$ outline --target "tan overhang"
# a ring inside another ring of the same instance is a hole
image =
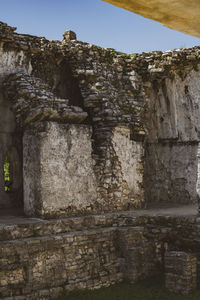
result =
[[[193,36],[200,37],[200,0],[102,0],[108,2],[119,7],[126,9],[147,18],[149,18],[159,22],[164,25],[172,29],[180,31]]]

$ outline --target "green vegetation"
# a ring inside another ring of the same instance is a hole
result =
[[[9,192],[10,190],[9,184],[11,179],[10,178],[10,163],[8,159],[8,157],[6,157],[4,163],[3,167],[4,169],[4,179],[5,185],[4,187],[6,192]]]
[[[132,58],[130,59],[135,60],[137,56],[137,54],[133,54],[129,56]]]
[[[97,80],[97,76],[95,75],[89,75],[88,77],[87,75],[86,81],[87,79],[87,83],[93,83]]]
[[[107,288],[103,288],[98,290],[89,291],[87,290],[83,291],[79,291],[69,292],[64,295],[56,299],[59,300],[117,300],[175,300],[200,300],[200,289],[188,295],[183,295],[172,293],[165,289],[164,284],[164,279],[160,277],[158,278],[144,280],[135,284],[126,283],[126,282],[115,285]]]
[[[107,53],[108,59],[108,61],[111,65],[113,63],[113,59],[117,56],[117,51],[116,50],[112,48],[108,48],[107,51],[108,49]]]

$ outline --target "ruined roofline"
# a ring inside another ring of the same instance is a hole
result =
[[[177,63],[182,59],[191,61],[200,60],[200,46],[196,46],[188,48],[175,49],[164,51],[160,51],[154,50],[149,52],[135,53],[130,54],[121,52],[116,50],[112,48],[104,48],[90,43],[74,40],[65,40],[61,41],[57,40],[49,40],[44,37],[40,37],[32,35],[26,34],[22,34],[14,32],[17,28],[9,26],[6,23],[0,22],[0,42],[5,43],[7,48],[17,48],[21,50],[29,50],[35,52],[51,52],[56,50],[62,54],[65,49],[69,50],[70,46],[77,46],[96,49],[105,53],[110,53],[110,55],[114,57],[118,57],[126,59],[131,59],[132,61],[136,61],[143,60],[146,64],[153,60],[159,60],[162,62],[166,60],[164,58],[173,57],[173,62]]]
[[[63,41],[50,41],[43,37],[15,33],[16,28],[9,26],[5,23],[0,22],[0,42],[4,50],[15,50],[19,51],[21,50],[32,56],[40,54],[45,58],[47,54],[59,63],[64,59],[68,61],[73,71],[73,76],[81,80],[81,77],[87,77],[89,81],[91,76],[98,76],[98,72],[96,73],[93,63],[97,61],[102,65],[116,71],[119,65],[125,73],[129,70],[136,72],[140,77],[141,84],[155,79],[160,80],[173,77],[176,72],[183,79],[188,70],[198,70],[200,63],[200,46],[189,48],[176,49],[162,52],[162,51],[143,52],[139,54],[128,54],[117,51],[111,48],[102,48],[95,45],[69,38],[70,39],[65,39],[65,32]],[[73,32],[70,32],[74,38]],[[88,61],[88,57],[90,57],[90,62]]]

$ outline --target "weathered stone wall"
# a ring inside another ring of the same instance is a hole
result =
[[[164,258],[166,251],[184,251],[197,257],[198,265],[200,261],[199,226],[199,216],[162,216],[148,216],[147,213],[139,215],[126,212],[92,216],[45,221],[38,220],[28,224],[10,225],[0,225],[0,275],[0,298],[9,299],[33,299],[51,299],[67,289],[82,288],[97,288],[116,283],[124,279],[134,282],[145,277],[164,272]],[[200,272],[198,267],[198,277]]]
[[[197,63],[195,70],[190,66],[177,66],[177,70],[172,71],[168,74],[168,78],[165,76],[161,76],[156,78],[152,78],[151,88],[147,91],[149,92],[149,97],[147,105],[149,110],[147,111],[148,117],[147,121],[148,133],[148,141],[152,142],[156,142],[164,140],[174,140],[184,142],[199,142],[199,134],[200,126],[199,121],[200,105],[200,77],[199,66]],[[184,55],[182,58],[184,65]]]
[[[129,55],[117,52],[113,49],[105,49],[65,37],[62,42],[13,33],[14,29],[1,23],[1,41],[3,45],[3,55],[7,55],[10,59],[5,60],[5,70],[3,88],[5,101],[10,101],[17,120],[17,125],[21,131],[28,130],[33,126],[40,127],[39,123],[45,121],[51,121],[63,124],[87,124],[92,128],[91,143],[92,141],[91,156],[94,162],[91,172],[95,177],[95,191],[96,199],[93,204],[89,203],[86,213],[129,209],[143,207],[150,203],[191,203],[196,201],[197,161],[195,157],[199,140],[199,71],[200,51],[198,47],[164,52],[157,52]],[[70,215],[71,204],[65,208],[66,215]],[[81,213],[77,206],[77,214]],[[185,165],[180,164],[181,158]],[[75,204],[72,214],[76,211]],[[172,144],[173,151],[169,150]],[[166,159],[169,154],[171,159]],[[71,197],[69,203],[73,202]]]
[[[166,252],[165,257],[165,282],[166,288],[172,292],[187,294],[191,292],[196,289],[197,283],[197,260],[195,256],[188,253],[186,253],[182,251],[169,251],[171,252]]]
[[[52,299],[54,294],[50,292],[55,289],[56,295],[64,289],[81,288],[95,288],[108,285],[122,280],[122,274],[119,269],[119,262],[117,261],[116,250],[114,241],[115,229],[108,229],[83,232],[77,232],[66,234],[36,238],[24,240],[17,240],[14,242],[5,242],[1,244],[1,264],[0,291],[1,299],[23,295],[25,299],[34,299],[35,296],[38,299]]]
[[[114,192],[116,195],[121,201],[127,198],[130,199],[128,204],[137,207],[141,207],[144,201],[143,178],[143,167],[144,147],[142,142],[131,140],[130,129],[126,127],[115,127],[113,132],[112,143],[113,149],[115,152],[115,156],[118,161],[118,169],[116,165],[116,172],[114,169],[112,178],[115,180],[115,185],[116,183],[116,179],[119,178],[119,173],[121,170],[121,177],[122,183],[119,183],[119,191]],[[117,176],[114,175],[118,172]],[[109,159],[107,163],[109,163]],[[109,185],[109,178],[108,183]]]
[[[157,247],[153,241],[149,241],[145,234],[145,230],[144,226],[135,226],[118,228],[116,224],[120,222],[119,216],[99,216],[93,217],[92,222],[90,218],[76,218],[53,221],[46,223],[40,223],[15,226],[15,230],[11,229],[12,226],[5,226],[0,228],[4,233],[3,241],[0,242],[0,251],[1,255],[0,264],[0,299],[19,299],[14,297],[21,296],[21,299],[51,299],[65,290],[77,288],[98,288],[119,282],[126,278],[134,282],[139,279],[160,272],[160,254],[157,254]],[[70,232],[66,232],[67,228],[63,224],[70,221],[71,226]],[[9,235],[15,235],[15,240],[7,240]],[[106,223],[111,221],[111,227],[105,227]],[[118,222],[112,227],[114,219]],[[77,227],[80,231],[72,231]],[[29,238],[23,238],[29,233]],[[83,229],[88,226],[88,230]],[[124,223],[123,219],[120,223]],[[32,235],[34,231],[34,238]]]
[[[185,143],[169,142],[161,143],[147,144],[145,152],[146,163],[145,172],[145,184],[146,202],[148,205],[155,204],[174,204],[179,203],[185,204],[198,202],[198,198],[196,186],[197,184],[197,173],[198,164],[197,155],[198,143]]]
[[[184,51],[176,51],[169,53],[163,53],[161,57],[159,66],[149,58],[150,62],[148,67],[150,74],[150,81],[146,88],[147,95],[146,110],[145,116],[146,120],[145,124],[146,128],[145,167],[145,190],[147,203],[193,203],[197,202],[198,197],[196,189],[198,170],[197,151],[199,140],[199,129],[200,91],[200,77],[198,61],[198,53],[192,53],[185,58]],[[177,63],[174,66],[169,68],[167,60],[170,65],[172,60]],[[190,66],[188,59],[192,62]]]
[[[94,169],[96,185],[95,190],[96,199],[91,206],[90,199],[86,211],[96,212],[126,209],[132,207],[141,207],[144,201],[142,185],[143,171],[143,150],[142,141],[144,134],[140,120],[141,108],[143,104],[143,90],[137,74],[130,68],[133,62],[132,58],[109,49],[105,49],[82,42],[67,40],[60,42],[50,42],[42,38],[14,34],[11,29],[6,45],[8,49],[15,47],[22,50],[27,59],[27,69],[17,74],[14,68],[12,72],[4,81],[4,87],[5,95],[12,103],[18,125],[22,130],[43,120],[64,123],[82,123],[89,124],[92,128],[92,159],[94,159]],[[127,152],[123,154],[119,149],[117,138],[118,130],[114,127],[126,127],[128,134],[122,135],[125,144],[129,146]],[[135,182],[131,182],[130,175],[124,174],[127,166],[126,158],[131,157],[131,163],[134,169]],[[65,208],[68,215],[77,209],[77,215],[80,210],[73,204],[74,209],[71,209],[71,204]],[[74,201],[71,197],[68,204]],[[2,35],[3,42],[6,36]],[[56,180],[54,189],[56,191]],[[82,106],[85,112],[81,111]],[[5,28],[10,29],[4,24]],[[88,118],[84,120],[88,114]]]

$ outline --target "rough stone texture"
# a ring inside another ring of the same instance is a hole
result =
[[[81,123],[88,124],[92,129],[92,159],[94,159],[94,172],[96,179],[96,200],[91,209],[91,213],[143,207],[150,203],[176,202],[189,203],[195,201],[197,168],[189,159],[189,152],[197,163],[195,156],[196,146],[199,141],[199,77],[200,51],[199,47],[162,52],[158,51],[136,55],[129,55],[117,52],[113,49],[105,49],[75,40],[65,39],[61,42],[57,41],[49,41],[43,38],[13,33],[14,29],[5,24],[1,24],[0,36],[1,50],[1,86],[8,111],[13,110],[17,121],[16,129],[21,132],[28,128],[39,124],[42,120],[64,123]],[[159,195],[166,187],[166,182],[172,182],[167,186],[170,190],[169,196],[158,199],[152,186],[159,186]],[[169,149],[168,142],[174,150],[170,153],[172,161],[179,168],[171,170],[171,163],[166,158]],[[186,182],[184,200],[180,196],[176,197],[177,193],[181,195],[184,189],[179,190],[182,182]],[[183,174],[183,168],[180,164],[181,159],[189,164]],[[155,182],[151,182],[152,174],[156,172]],[[124,127],[127,134],[118,132]],[[160,173],[163,160],[166,164]],[[176,160],[176,153],[182,154]],[[159,159],[151,160],[159,154]],[[165,150],[161,153],[165,144]],[[133,175],[134,180],[130,182]]]
[[[68,30],[64,32],[63,36],[63,40],[76,40],[77,38],[76,37],[76,33],[70,30]]]
[[[167,274],[171,274],[172,268],[174,277],[181,279],[184,285],[180,285],[183,292],[189,291],[187,287],[194,287],[195,273],[195,261],[192,256],[196,254],[198,266],[200,261],[200,238],[199,228],[200,220],[198,215],[184,216],[156,216],[155,212],[148,217],[148,209],[139,216],[134,212],[115,213],[103,215],[86,216],[46,221],[38,220],[34,223],[14,225],[0,225],[0,235],[0,265],[1,283],[0,288],[1,298],[13,300],[18,296],[22,299],[51,299],[66,289],[83,288],[97,288],[119,282],[124,279],[128,279],[132,282],[155,274],[164,272],[164,258],[166,252],[166,265],[172,264],[171,270],[167,269]],[[188,253],[178,257],[173,255],[168,262],[168,254],[172,251]],[[198,267],[198,276],[200,272]]]
[[[30,62],[30,57],[21,49],[7,49],[4,42],[3,44],[0,39],[0,82],[4,79],[6,75],[11,74],[9,73],[20,72],[31,73],[32,68]]]
[[[7,99],[12,100],[13,104],[12,108],[15,113],[16,121],[21,127],[26,126],[33,123],[42,121],[47,120],[55,121],[65,123],[80,123],[84,121],[87,117],[87,113],[83,111],[80,107],[72,106],[68,106],[68,99],[62,99],[58,98],[50,91],[50,87],[39,79],[31,76],[18,73],[16,73],[9,76],[4,83],[5,92]]]
[[[139,280],[147,277],[152,276],[160,271],[159,266],[159,261],[156,253],[157,249],[154,241],[149,241],[147,237],[145,237],[145,227],[134,227],[119,229],[117,238],[119,245],[119,251],[121,270],[125,279],[133,283]]]
[[[184,252],[176,251],[165,252],[165,282],[166,288],[173,292],[176,292],[186,294],[196,289],[197,281],[197,260],[195,256]]]
[[[162,204],[171,203],[181,203],[185,204],[190,203],[198,203],[198,198],[196,186],[197,184],[198,162],[197,157],[198,143],[178,143],[174,142],[170,143],[166,143],[150,144],[147,145],[145,155],[146,160],[145,171],[145,188],[147,205],[158,203]]]
[[[103,0],[115,5],[124,8],[133,12],[141,15],[144,17],[149,18],[155,20],[168,27],[172,29],[178,30],[191,35],[195,36],[200,37],[200,6],[198,0],[191,0],[188,4],[187,0],[152,0]]]
[[[119,263],[117,259],[115,241],[115,229],[110,228],[101,230],[87,231],[64,234],[46,236],[38,238],[19,240],[7,242],[2,242],[0,246],[1,257],[0,266],[2,275],[0,281],[0,295],[2,299],[9,297],[13,300],[15,296],[24,296],[28,299],[52,299],[55,294],[51,294],[51,289],[57,289],[57,296],[62,291],[66,289],[83,288],[97,288],[121,281],[123,277],[120,271]],[[42,293],[46,290],[46,298]]]
[[[169,202],[173,203],[177,202],[182,203],[186,203],[197,202],[198,198],[196,189],[198,168],[197,151],[199,140],[199,129],[200,90],[198,66],[192,70],[187,66],[185,70],[180,69],[172,73],[167,79],[164,74],[160,79],[157,75],[153,75],[151,86],[147,91],[148,96],[146,117],[147,121],[146,123],[148,134],[145,155],[145,185],[146,201],[150,203],[164,203]]]
[[[91,154],[92,150],[91,145],[91,129],[86,125],[67,125],[50,122],[46,122],[31,130],[26,130],[24,136],[23,142],[24,154],[24,194],[25,212],[29,215],[51,216],[61,214],[66,211],[72,214],[90,211],[94,205],[97,198],[96,191],[96,181],[93,169],[94,163]]]
[[[142,142],[134,141],[130,139],[130,129],[125,127],[116,127],[113,132],[112,142],[116,157],[118,159],[121,172],[122,179],[124,183],[121,184],[122,189],[118,192],[120,198],[126,199],[127,193],[129,198],[129,203],[133,203],[135,207],[141,207],[141,204],[144,200],[143,185],[143,164],[142,164],[144,153],[143,144]]]
[[[126,278],[132,281],[161,272],[164,267],[164,256],[166,249],[196,253],[199,275],[200,255],[199,217],[195,215],[187,217],[187,208],[184,216],[161,216],[157,213],[146,210],[138,211],[134,209],[153,204],[173,206],[178,203],[195,203],[199,192],[199,144],[200,130],[199,126],[200,80],[200,48],[182,49],[165,52],[156,52],[129,55],[78,41],[72,35],[59,42],[27,35],[16,34],[13,27],[0,22],[0,147],[0,207],[14,205],[10,195],[21,195],[22,178],[21,161],[24,161],[24,206],[27,214],[52,219],[48,220],[29,219],[28,224],[23,220],[18,224],[7,225],[0,223],[0,299],[52,299],[65,289],[80,288],[97,288],[118,282]],[[2,168],[2,163],[7,153],[12,161],[14,173],[11,193],[5,195]],[[61,216],[72,216],[62,220]]]
[[[177,140],[182,142],[195,141],[199,141],[200,137],[199,133],[200,129],[199,117],[200,111],[200,86],[199,82],[200,74],[198,70],[199,66],[197,65],[195,69],[191,69],[186,67],[173,74],[171,74],[172,78],[159,78],[152,81],[151,89],[149,89],[149,93],[147,118],[148,133],[149,131],[148,140],[152,142],[164,140]]]
[[[39,220],[34,224],[22,224],[18,226],[0,226],[1,233],[0,252],[0,270],[3,276],[0,281],[0,295],[2,299],[6,299],[11,296],[10,300],[19,295],[27,299],[51,299],[66,289],[83,288],[97,288],[113,284],[128,278],[132,282],[144,277],[152,275],[161,271],[162,261],[160,247],[160,242],[155,242],[154,239],[148,239],[152,234],[153,230],[147,231],[144,225],[148,221],[147,217],[132,218],[124,215],[116,214],[105,215],[46,221]]]

